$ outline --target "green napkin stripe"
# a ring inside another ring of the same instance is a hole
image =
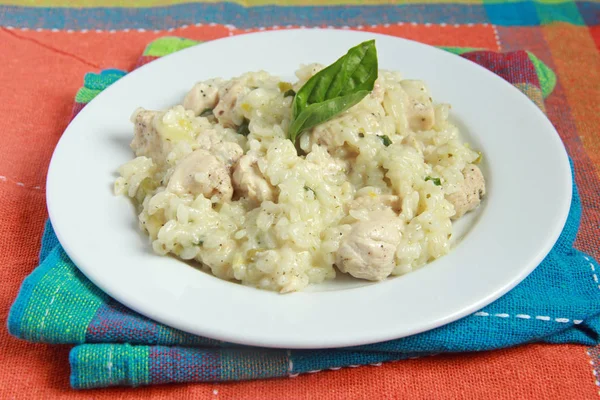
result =
[[[550,68],[542,61],[539,58],[529,51],[527,51],[528,56],[531,61],[534,65],[540,84],[542,92],[543,98],[547,98],[553,91],[556,85],[557,81],[556,73]]]
[[[74,272],[67,261],[61,259],[57,264],[56,273],[45,276],[37,285],[32,294],[22,318],[22,332],[35,332],[35,336],[25,338],[28,340],[38,342],[54,342],[66,340],[73,343],[81,343],[85,342],[88,327],[100,306],[108,300],[108,296],[86,279],[82,279],[78,270]],[[54,301],[59,296],[63,296],[63,292],[70,296],[74,293],[82,293],[66,301]],[[71,304],[78,304],[74,312]],[[48,293],[48,288],[52,288],[53,293]],[[87,296],[91,292],[96,296]]]
[[[155,40],[148,44],[143,52],[143,56],[147,56],[160,57],[171,54],[177,51],[202,43],[201,41],[197,41],[189,39],[177,37],[163,37]]]
[[[528,57],[533,64],[536,71],[542,92],[543,98],[547,98],[553,91],[556,85],[557,78],[553,70],[549,67],[535,55],[529,51],[527,51]],[[477,51],[488,51],[480,48],[462,47],[451,47],[443,46],[439,48],[457,55],[460,55],[468,52]]]
[[[91,345],[81,345],[72,349],[69,358],[71,369],[71,384],[73,388],[82,389],[122,385],[137,386],[150,384],[150,371],[149,367],[150,357],[150,348],[146,346],[132,346],[128,344],[95,344]]]
[[[469,52],[476,51],[481,51],[485,50],[480,48],[462,47],[455,47],[441,46],[437,48],[439,48],[446,51],[454,54],[459,55]]]
[[[103,89],[91,89],[87,87],[83,86],[85,87],[80,88],[77,93],[75,97],[75,102],[80,103],[87,104],[88,103],[96,97]],[[106,84],[105,88],[109,86],[110,86],[110,84]]]

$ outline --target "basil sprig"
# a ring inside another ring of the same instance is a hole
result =
[[[378,76],[378,65],[377,54],[374,39],[362,43],[352,48],[342,57],[332,64],[311,77],[297,93],[292,104],[292,121],[289,128],[289,138],[293,143],[305,131],[327,121],[358,103],[373,90],[374,83]]]

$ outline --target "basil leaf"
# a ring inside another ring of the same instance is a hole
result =
[[[377,55],[374,39],[362,43],[350,49],[346,54],[331,65],[322,70],[309,79],[303,87],[299,90],[295,100],[293,110],[296,117],[308,105],[343,96],[362,90],[371,91],[378,74]]]
[[[437,186],[441,186],[441,182],[440,178],[434,178],[430,176],[427,176],[425,179],[425,181],[429,181],[430,180]]]
[[[302,132],[318,125],[338,114],[345,111],[359,102],[370,92],[364,90],[357,93],[329,100],[319,103],[313,104],[308,107],[294,120],[290,126],[290,138],[294,143]]]
[[[377,54],[374,39],[362,43],[352,48],[342,57],[332,64],[311,77],[297,93],[292,104],[292,121],[289,132],[289,138],[295,142],[302,132],[328,120],[358,103],[372,90],[378,75],[378,67]]]
[[[385,147],[387,147],[393,143],[390,138],[386,135],[380,135],[382,136],[378,136],[382,141]]]

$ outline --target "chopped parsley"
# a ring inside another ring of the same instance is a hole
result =
[[[380,135],[382,136],[378,136],[382,141],[384,145],[385,146],[387,147],[393,143],[387,135]]]
[[[441,186],[441,183],[440,178],[436,178],[429,176],[428,175],[425,179],[425,181],[430,181],[430,180],[437,186]]]
[[[312,192],[314,197],[316,198],[316,192],[311,188],[307,186],[304,186],[304,190],[309,191],[311,191]]]

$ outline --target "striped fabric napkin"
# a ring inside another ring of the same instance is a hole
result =
[[[44,235],[40,256],[40,264],[24,282],[9,315],[9,330],[12,335],[28,341],[74,345],[70,355],[72,387],[80,389],[122,385],[132,386],[164,383],[242,380],[292,376],[302,373],[377,363],[448,352],[468,352],[503,348],[531,342],[598,344],[600,328],[600,290],[596,273],[597,261],[573,248],[581,216],[580,198],[574,183],[572,204],[566,225],[556,245],[537,269],[511,292],[478,312],[451,324],[415,336],[366,346],[325,350],[275,350],[239,346],[191,335],[157,323],[128,309],[110,298],[83,276],[62,249],[48,221]],[[493,71],[521,90],[543,109],[543,99],[551,93],[555,83],[555,75],[532,54],[522,51],[502,54],[472,49],[445,48]],[[84,87],[77,93],[74,115],[78,112],[101,91],[126,74],[122,70],[107,70],[97,74],[86,74]],[[140,65],[198,42],[177,38],[163,38],[150,43],[140,61]]]

